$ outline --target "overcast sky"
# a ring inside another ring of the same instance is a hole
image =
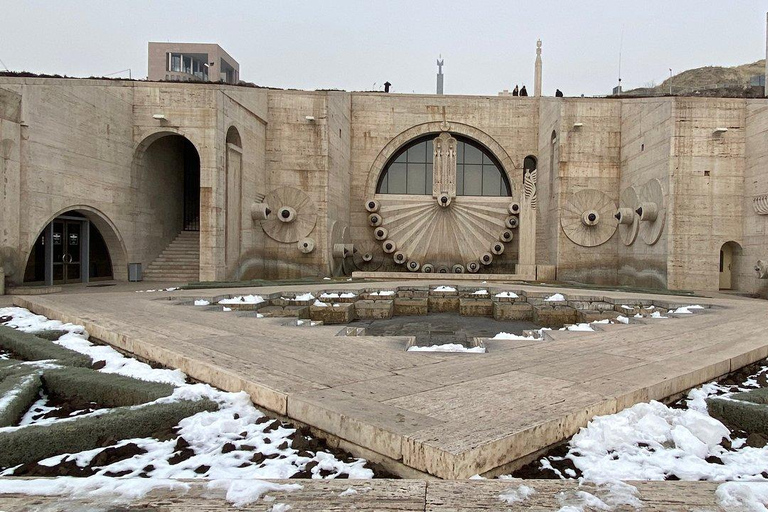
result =
[[[434,93],[437,55],[444,57],[445,93],[493,95],[518,83],[532,89],[536,38],[543,39],[543,90],[548,96],[558,87],[568,96],[607,94],[618,81],[620,51],[622,47],[621,72],[625,89],[663,81],[670,73],[706,65],[737,65],[765,58],[766,3],[758,0],[643,0],[632,2],[593,0],[563,1],[545,0],[519,1],[447,0],[426,2],[417,0],[339,1],[159,1],[135,0],[65,1],[1,0],[0,60],[11,70],[79,76],[103,75],[130,68],[135,79],[147,77],[147,41],[217,42],[241,64],[241,78],[260,85],[284,88],[370,90],[389,80],[395,92]]]

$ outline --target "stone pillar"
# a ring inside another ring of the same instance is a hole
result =
[[[522,274],[524,279],[535,279],[536,273],[536,263],[535,259],[536,251],[537,194],[537,169],[525,171],[521,204],[520,220],[518,229],[519,243],[519,252],[517,270],[517,274]]]
[[[765,78],[764,95],[768,98],[768,13],[766,13],[766,55],[765,74]]]
[[[536,43],[537,47],[536,52],[535,68],[534,89],[534,97],[541,97],[542,83],[542,66],[541,51],[542,43],[540,39]]]
[[[433,158],[433,197],[438,198],[441,194],[445,194],[451,199],[456,196],[456,139],[451,136],[449,132],[442,132],[433,142],[434,151]]]

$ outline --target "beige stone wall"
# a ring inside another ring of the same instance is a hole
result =
[[[616,283],[618,258],[616,233],[602,245],[586,247],[573,241],[564,233],[559,220],[574,194],[582,190],[591,189],[604,193],[618,206],[618,186],[620,177],[621,105],[618,101],[599,99],[571,99],[563,101],[561,114],[559,140],[560,163],[555,194],[560,213],[556,216],[550,208],[546,222],[558,225],[558,244],[557,275],[558,279],[600,284]],[[607,223],[611,221],[606,214],[599,222]]]
[[[334,243],[348,242],[352,238],[349,231],[350,211],[356,206],[350,202],[351,164],[351,94],[339,92],[329,92],[327,103],[327,145],[328,149],[327,206],[327,231],[325,235],[327,240],[326,251],[332,251]],[[340,263],[330,258],[326,267],[329,275],[339,268]],[[344,263],[346,269],[352,270],[354,264],[350,256]]]
[[[746,99],[719,99],[675,98],[674,131],[672,138],[672,165],[670,171],[670,204],[667,234],[668,240],[668,275],[667,286],[672,289],[715,290],[719,288],[719,256],[721,245],[731,240],[743,245],[743,198],[744,194]],[[727,132],[716,134],[715,129],[727,128]]]
[[[621,177],[619,194],[629,187],[634,187],[638,190],[651,179],[659,179],[667,198],[669,194],[669,175],[671,167],[671,146],[674,123],[673,118],[674,102],[670,99],[652,99],[621,100]],[[670,227],[667,223],[661,237],[654,245],[647,245],[639,235],[630,246],[626,246],[620,239],[616,242],[619,257],[618,272],[618,282],[623,285],[653,288],[664,288],[667,284],[667,234]]]
[[[560,234],[557,194],[559,182],[560,158],[561,153],[560,144],[561,122],[564,100],[555,98],[541,98],[539,115],[538,160],[538,210],[536,260],[538,264],[554,265],[557,261],[558,253],[558,238]],[[554,131],[557,135],[557,142],[552,145],[552,135]]]
[[[768,114],[768,100],[750,100],[746,107],[746,123],[744,193],[741,210],[744,217],[744,230],[741,256],[735,259],[738,288],[751,293],[757,293],[764,297],[768,297],[768,280],[757,279],[754,267],[758,260],[768,261],[768,215],[758,215],[753,206],[753,198],[768,195]]]

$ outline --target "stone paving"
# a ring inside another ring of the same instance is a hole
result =
[[[579,486],[577,482],[553,480],[499,481],[352,480],[304,480],[269,481],[273,484],[301,485],[301,489],[268,491],[259,499],[236,509],[247,511],[289,510],[293,512],[306,511],[420,511],[427,512],[486,511],[504,510],[508,511],[551,512],[569,505],[576,507],[584,504],[584,497],[576,492],[587,492],[600,499],[615,511],[636,511],[636,507],[629,505],[616,505],[618,494],[612,499],[608,488],[591,485]],[[109,505],[109,494],[96,498],[64,499],[57,497],[28,496],[20,494],[0,495],[0,510],[62,512],[76,510],[149,510],[157,512],[196,512],[232,510],[231,504],[225,500],[224,491],[208,489],[206,481],[188,482],[189,489],[155,490],[145,497],[132,500],[128,509]],[[730,510],[719,506],[715,493],[719,484],[712,482],[630,482],[636,489],[635,496],[644,512],[671,512],[696,510],[712,512]],[[525,499],[516,502],[510,497],[524,485],[535,491]],[[604,510],[590,507],[586,510]]]
[[[546,341],[485,340],[487,354],[407,353],[405,337],[336,336],[341,326],[294,327],[284,318],[255,318],[254,312],[229,312],[179,305],[179,301],[235,295],[369,288],[394,289],[412,282],[389,282],[244,289],[139,293],[122,291],[15,297],[15,303],[49,317],[85,325],[92,336],[140,357],[182,370],[194,378],[227,390],[246,390],[256,404],[314,428],[341,447],[383,464],[402,476],[459,479],[478,474],[490,476],[504,472],[544,449],[576,433],[593,415],[613,413],[637,402],[668,398],[768,355],[768,302],[726,298],[696,298],[509,285],[532,294],[563,292],[568,299],[594,295],[621,303],[643,299],[669,305],[703,304],[709,308],[667,319],[633,319],[631,324],[600,325],[597,332],[549,332]]]

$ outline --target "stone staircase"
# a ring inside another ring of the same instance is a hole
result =
[[[182,231],[154,261],[147,266],[143,273],[143,277],[145,281],[191,282],[199,280],[199,231]]]

